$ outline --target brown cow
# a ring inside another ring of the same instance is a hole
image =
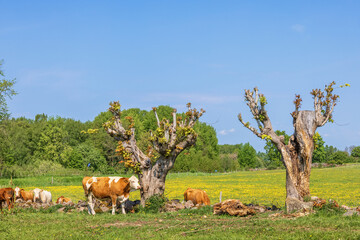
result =
[[[190,200],[195,204],[193,205],[199,204],[210,205],[210,200],[205,191],[204,191],[200,189],[194,189],[188,188],[184,193],[184,198],[185,202]]]
[[[63,196],[62,196],[58,198],[56,202],[57,204],[61,204],[71,202],[71,199],[69,198],[67,198]]]
[[[129,193],[133,191],[137,190],[141,188],[138,180],[135,176],[129,178],[117,177],[84,177],[82,182],[84,190],[85,195],[88,199],[88,210],[89,214],[95,215],[94,207],[95,203],[95,198],[101,200],[111,199],[112,203],[112,214],[115,214],[116,205],[118,198],[120,202],[122,207],[122,213],[126,215],[125,208],[125,202],[129,197]]]
[[[2,213],[2,203],[5,202],[6,202],[8,206],[8,207],[9,212],[12,207],[13,207],[14,197],[14,189],[10,188],[1,188],[0,191],[0,208]]]
[[[17,187],[14,189],[15,193],[15,200],[19,199],[23,199],[25,202],[29,200],[32,201],[33,201],[33,197],[34,197],[33,191],[26,191],[23,189],[19,189],[21,188]]]

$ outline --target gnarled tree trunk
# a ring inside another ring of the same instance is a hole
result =
[[[326,97],[322,90],[316,89],[311,92],[314,100],[314,111],[299,111],[302,99],[297,94],[294,101],[295,107],[295,111],[291,114],[293,118],[294,133],[290,138],[288,143],[285,143],[284,136],[277,136],[273,128],[270,120],[265,109],[267,101],[264,95],[258,93],[258,89],[254,87],[254,93],[249,90],[245,90],[245,99],[256,122],[257,120],[258,130],[243,121],[241,114],[238,117],[240,122],[257,136],[272,142],[277,148],[281,154],[283,163],[286,169],[286,180],[287,204],[294,204],[286,209],[295,209],[307,205],[302,203],[304,197],[310,195],[310,176],[312,160],[312,156],[314,149],[314,135],[317,128],[322,126],[329,121],[332,121],[332,113],[337,100],[339,96],[332,94],[334,81],[329,86],[325,86]]]
[[[146,199],[154,195],[164,195],[165,187],[165,183],[166,177],[173,164],[170,164],[176,159],[166,158],[168,159],[160,157],[154,165],[147,168],[142,169],[142,174],[139,174],[139,180],[142,187],[140,191],[141,199],[141,203],[144,207]]]
[[[287,197],[292,197],[302,201],[304,197],[310,195],[309,185],[312,160],[312,156],[314,149],[314,142],[313,137],[317,127],[315,119],[315,111],[299,111],[296,119],[294,119],[294,125],[295,131],[288,144],[282,146],[283,149],[279,149],[282,154],[283,160],[286,170],[286,181]]]

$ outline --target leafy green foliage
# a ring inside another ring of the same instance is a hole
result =
[[[238,155],[238,160],[240,167],[245,168],[254,168],[258,167],[257,161],[256,150],[248,143],[247,143],[239,150]]]
[[[326,161],[326,153],[324,145],[325,142],[323,140],[321,136],[317,131],[314,136],[314,142],[315,148],[313,152],[312,161],[312,162],[317,163],[315,162],[322,163]]]
[[[351,152],[351,156],[354,157],[360,158],[360,146],[356,146],[358,147],[354,147]]]
[[[139,210],[148,213],[158,213],[164,206],[167,200],[163,195],[155,194],[148,198],[145,203],[145,207],[144,207]]]
[[[266,164],[266,167],[270,169],[274,169],[282,166],[281,155],[281,154],[276,147],[272,141],[268,140],[267,140],[264,148],[266,152],[265,160]],[[285,133],[287,132],[278,130],[274,132],[279,136],[283,135],[285,139],[284,140],[286,144],[289,140],[290,136]]]
[[[13,88],[13,87],[15,83],[15,79],[11,80],[9,80],[5,79],[5,76],[1,68],[3,61],[0,61],[0,121],[9,117],[7,106],[6,98],[10,98],[11,100],[11,97],[17,94]]]

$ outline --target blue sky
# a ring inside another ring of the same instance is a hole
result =
[[[149,110],[154,106],[169,105],[183,112],[187,102],[192,102],[193,106],[207,111],[201,120],[216,128],[220,144],[249,143],[262,152],[265,143],[241,125],[237,118],[239,112],[251,122],[252,118],[244,100],[244,90],[257,86],[268,99],[268,113],[275,129],[285,130],[290,135],[293,131],[291,113],[294,109],[293,101],[296,93],[301,94],[303,101],[302,110],[313,110],[313,103],[310,92],[313,88],[322,88],[332,81],[351,84],[350,88],[335,90],[341,99],[334,111],[334,122],[318,129],[327,144],[343,150],[347,146],[360,144],[360,112],[357,107],[360,90],[360,1],[167,1],[0,1],[0,59],[4,59],[3,69],[7,77],[18,79],[14,89],[20,93],[9,102],[9,109],[13,117],[23,116],[31,118],[40,113],[56,116],[67,117],[83,121],[91,120],[101,112],[106,110],[110,101],[119,100],[124,108],[139,108]]]

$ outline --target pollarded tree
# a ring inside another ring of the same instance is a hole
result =
[[[339,96],[333,93],[335,81],[324,87],[326,88],[324,92],[319,89],[314,89],[311,93],[314,100],[314,111],[299,111],[302,100],[299,95],[295,95],[295,111],[291,114],[293,118],[294,133],[286,144],[284,135],[278,136],[274,131],[269,117],[265,108],[267,101],[264,95],[259,93],[258,89],[254,87],[254,91],[245,90],[245,99],[257,123],[258,129],[253,127],[247,122],[243,121],[241,114],[238,115],[239,121],[247,128],[260,138],[269,140],[274,144],[281,154],[283,163],[286,169],[286,184],[287,198],[293,198],[302,201],[304,197],[310,195],[309,185],[313,151],[314,151],[314,135],[317,128],[323,126],[328,122],[332,122],[332,113],[339,97]],[[350,86],[348,84],[339,87]]]
[[[150,144],[146,152],[141,151],[135,139],[135,127],[134,120],[129,116],[125,117],[125,121],[120,121],[121,113],[119,102],[111,102],[109,110],[113,116],[108,122],[104,123],[104,127],[109,135],[115,138],[118,142],[117,153],[122,156],[125,166],[131,168],[138,174],[140,183],[142,187],[140,191],[142,205],[144,205],[146,200],[155,194],[164,195],[166,177],[170,169],[172,168],[177,157],[182,151],[194,145],[197,139],[197,135],[193,128],[195,124],[205,111],[202,109],[199,111],[191,108],[191,104],[188,104],[188,110],[185,114],[184,119],[180,116],[176,117],[176,108],[172,113],[172,121],[165,119],[159,120],[157,113],[157,109],[153,108],[157,123],[157,128],[154,132],[150,131]]]

